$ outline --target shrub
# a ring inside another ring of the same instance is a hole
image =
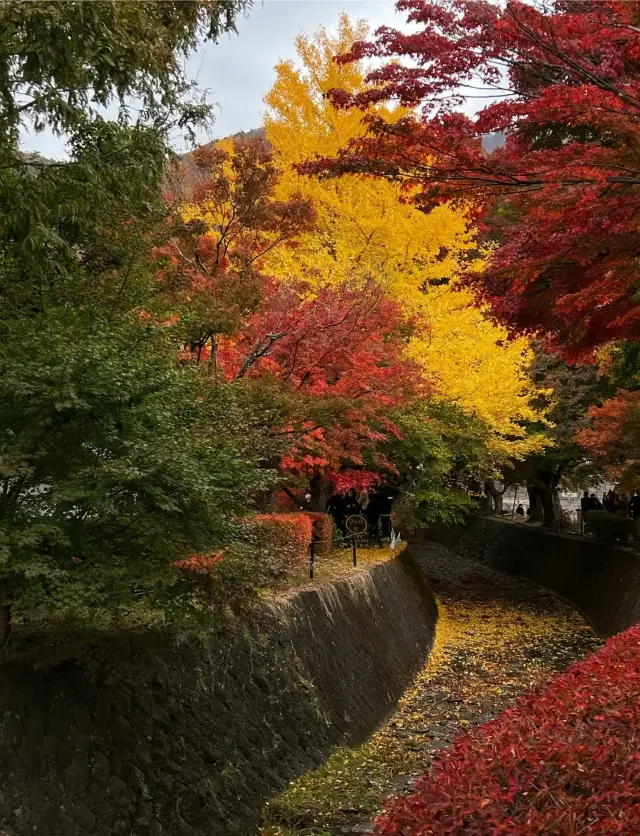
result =
[[[12,606],[13,625],[46,630],[51,622],[87,627],[147,624],[149,610],[180,618],[175,599],[182,586],[169,564],[232,543],[235,535],[234,517],[248,513],[250,494],[268,486],[251,427],[254,417],[231,386],[211,387],[206,369],[176,362],[175,344],[162,328],[133,318],[108,323],[94,315],[94,333],[87,333],[85,312],[47,310],[47,314],[0,327],[0,480],[8,491],[0,513],[0,571],[3,593],[1,604]]]
[[[618,516],[607,511],[591,510],[585,516],[585,522],[586,530],[599,536],[615,539],[619,537],[626,539],[627,535],[633,533],[633,520]]]
[[[262,581],[281,576],[289,569],[306,563],[308,559],[308,550],[312,535],[312,521],[306,513],[283,513],[279,514],[258,514],[250,521],[251,540],[256,549],[256,554],[260,563],[260,572],[267,577]]]
[[[316,545],[316,554],[321,555],[327,554],[332,550],[334,533],[333,526],[333,518],[328,514],[321,512],[308,512],[306,514],[311,521],[313,538]]]
[[[442,753],[430,773],[421,778],[410,796],[394,800],[378,820],[375,832],[380,836],[417,836],[459,834],[486,836],[504,834],[534,836],[538,834],[640,834],[640,758],[638,739],[640,724],[640,624],[609,640],[602,650],[573,665],[565,674],[555,677],[551,683],[528,694],[496,720],[460,737],[451,749]]]
[[[276,490],[274,497],[273,506],[276,513],[293,512],[295,513],[300,512],[300,507],[304,502],[303,496],[299,497],[297,502],[287,493],[283,490]]]

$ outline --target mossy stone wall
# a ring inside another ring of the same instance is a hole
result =
[[[4,836],[95,836],[194,836],[256,833],[259,813],[264,801],[297,775],[321,764],[335,745],[362,739],[384,720],[427,655],[433,641],[437,610],[432,596],[406,556],[332,585],[302,591],[277,605],[267,606],[255,622],[236,624],[207,641],[172,642],[166,637],[123,636],[114,645],[101,648],[101,664],[71,661],[35,670],[22,663],[0,668],[0,833]]]
[[[553,590],[583,613],[595,629],[603,636],[613,635],[640,621],[640,552],[633,548],[615,547],[587,537],[552,532],[536,527],[490,517],[472,516],[466,526],[451,530],[436,537],[460,555],[474,559],[501,571],[520,576]]]

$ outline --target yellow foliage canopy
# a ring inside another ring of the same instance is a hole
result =
[[[331,156],[352,138],[364,132],[360,111],[338,111],[322,96],[330,89],[338,87],[354,92],[362,88],[364,82],[361,69],[356,65],[339,66],[332,57],[345,50],[356,40],[366,36],[367,26],[361,22],[354,26],[343,15],[337,37],[333,38],[322,28],[312,40],[300,35],[296,42],[303,69],[297,70],[291,61],[276,66],[277,80],[265,100],[269,108],[265,121],[266,133],[282,167],[281,198],[299,191],[313,199],[319,216],[316,228],[295,252],[278,252],[271,266],[279,276],[304,277],[313,284],[361,283],[373,279],[414,314],[420,306],[420,287],[424,282],[443,279],[456,273],[469,252],[475,248],[475,236],[469,225],[465,209],[444,206],[429,214],[420,213],[406,202],[400,185],[351,175],[323,181],[298,175],[293,166],[317,154]],[[388,119],[397,118],[403,111],[384,111]]]
[[[420,364],[442,394],[461,405],[469,413],[487,423],[493,431],[490,449],[498,463],[510,458],[519,458],[543,448],[545,441],[542,435],[525,435],[521,423],[540,421],[544,417],[531,406],[531,398],[537,392],[526,372],[533,357],[527,339],[509,340],[506,330],[489,322],[475,305],[471,292],[465,289],[455,289],[455,285],[429,289],[425,297],[426,320],[430,328],[421,335],[416,335],[407,348],[408,354]]]
[[[407,350],[421,364],[443,397],[458,402],[465,410],[488,423],[494,433],[493,450],[497,461],[510,456],[520,457],[544,446],[540,436],[528,437],[519,422],[541,420],[530,404],[532,388],[525,371],[530,358],[526,340],[509,341],[504,330],[490,323],[473,303],[471,293],[456,286],[455,279],[462,267],[480,269],[474,230],[470,224],[465,204],[445,205],[423,214],[406,201],[406,194],[398,183],[353,175],[324,180],[299,175],[292,166],[316,155],[332,156],[351,139],[364,133],[363,114],[356,110],[338,111],[323,95],[334,87],[356,92],[364,86],[363,68],[357,64],[337,65],[333,56],[347,50],[355,40],[366,38],[368,28],[365,22],[352,23],[343,15],[335,38],[322,27],[312,39],[301,35],[296,41],[300,67],[289,61],[276,65],[277,80],[265,99],[268,109],[265,119],[265,130],[283,171],[279,184],[280,200],[298,192],[314,201],[317,213],[316,229],[302,238],[297,248],[275,251],[268,261],[272,272],[286,281],[303,278],[313,286],[377,281],[418,325],[418,332]],[[389,120],[400,118],[402,109],[382,111]]]

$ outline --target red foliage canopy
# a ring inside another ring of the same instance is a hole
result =
[[[497,249],[486,271],[469,279],[500,319],[515,330],[541,333],[549,345],[563,349],[568,356],[588,355],[593,348],[612,339],[640,340],[639,277],[637,263],[640,247],[637,216],[640,212],[640,12],[638,4],[605,0],[589,3],[558,0],[552,9],[514,0],[503,5],[477,0],[400,0],[398,7],[418,30],[408,34],[383,26],[372,42],[360,42],[338,60],[383,59],[382,65],[370,73],[371,89],[356,96],[333,90],[333,100],[342,107],[365,107],[390,98],[419,110],[396,124],[387,124],[371,110],[369,135],[356,141],[335,160],[318,160],[305,166],[306,172],[361,172],[400,179],[417,192],[416,203],[426,209],[440,201],[471,197],[490,227],[508,217],[508,240]],[[490,98],[492,102],[472,117],[458,112],[465,99]],[[488,154],[483,150],[481,137],[494,133],[506,134],[505,146]]]
[[[195,156],[196,171],[188,177],[187,204],[182,207],[171,239],[157,250],[159,296],[172,315],[169,321],[183,347],[183,359],[209,363],[213,380],[251,385],[252,379],[271,380],[279,395],[278,406],[266,411],[274,422],[264,430],[290,442],[280,467],[294,473],[333,476],[347,466],[362,467],[366,458],[370,466],[392,467],[374,452],[379,442],[397,431],[388,414],[423,387],[418,369],[403,357],[403,346],[411,328],[397,305],[385,297],[373,282],[363,287],[326,287],[316,292],[301,284],[285,284],[266,274],[264,255],[276,247],[296,247],[296,237],[312,228],[315,214],[311,201],[295,195],[288,201],[276,200],[276,187],[280,175],[269,144],[258,138],[199,149]],[[259,396],[264,401],[268,387],[263,387]]]
[[[301,407],[299,420],[293,419],[282,429],[294,439],[291,449],[281,462],[283,468],[308,473],[337,471],[346,464],[363,465],[364,452],[397,430],[388,416],[392,410],[412,397],[422,385],[418,369],[401,355],[408,328],[396,304],[385,298],[373,284],[359,289],[327,288],[310,298],[305,287],[272,282],[266,286],[261,309],[248,318],[236,336],[221,340],[218,357],[219,367],[228,381],[246,378],[272,378],[298,399]],[[376,465],[391,467],[378,457]]]
[[[640,717],[640,625],[609,640],[602,650],[573,665],[566,674],[556,677],[549,686],[532,692],[496,720],[460,737],[452,748],[444,752],[408,797],[395,800],[378,820],[376,832],[380,836],[452,836],[463,833],[471,836],[581,834],[635,834],[640,832],[640,757],[637,740]]]
[[[630,392],[622,389],[612,398],[608,400],[600,407],[592,407],[588,412],[592,425],[579,431],[576,437],[578,441],[605,470],[609,476],[622,483],[623,487],[636,490],[640,484],[640,391]]]

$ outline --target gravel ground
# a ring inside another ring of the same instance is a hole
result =
[[[491,720],[525,691],[545,682],[552,674],[601,644],[598,637],[577,613],[551,593],[459,557],[438,544],[422,543],[410,548],[436,595],[440,613],[435,647],[428,662],[388,723],[360,748],[339,750],[321,769],[295,781],[280,798],[270,802],[262,836],[336,836],[371,833],[375,816],[386,798],[409,790],[414,780],[432,764],[439,750],[451,745],[460,729]]]

